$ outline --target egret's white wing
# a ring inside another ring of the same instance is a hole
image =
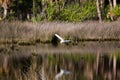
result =
[[[55,77],[56,80],[58,80],[60,76],[58,73]]]
[[[66,74],[66,75],[72,73],[69,71],[61,69],[61,73]]]
[[[54,35],[60,39],[61,40],[65,40],[57,34]]]
[[[72,73],[69,71],[68,71],[61,69],[60,73],[58,73],[55,77],[56,80],[58,80],[63,74],[67,75]]]
[[[71,42],[71,40],[65,40],[66,43]]]
[[[66,71],[63,73],[67,75],[70,74],[72,73],[69,71]]]
[[[64,72],[59,72],[61,73],[58,73],[55,77],[56,80],[57,80],[62,76]]]

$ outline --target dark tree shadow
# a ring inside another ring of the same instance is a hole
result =
[[[51,41],[53,46],[58,46],[58,42],[59,42],[57,37],[55,35],[52,37],[52,41]]]

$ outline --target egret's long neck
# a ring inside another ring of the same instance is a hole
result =
[[[62,71],[61,69],[60,75],[63,75],[64,73],[63,69]]]

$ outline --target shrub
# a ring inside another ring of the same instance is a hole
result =
[[[64,11],[62,11],[57,15],[59,15],[57,19],[64,21],[79,21],[79,18],[78,13],[80,12],[80,8],[79,5],[70,5],[66,8],[62,10]]]
[[[110,16],[114,18],[114,19],[118,19],[116,18],[120,16],[120,5],[116,5],[118,6],[112,8],[111,10],[109,9],[107,14],[107,18],[111,17]]]
[[[49,21],[57,20],[64,21],[73,22],[77,22],[81,21],[88,20],[96,18],[97,12],[96,8],[96,4],[92,4],[95,2],[88,2],[90,3],[86,3],[82,6],[79,6],[79,4],[71,4],[67,5],[63,10],[61,7],[59,11],[57,11],[56,7],[57,7],[55,3],[53,3],[53,5],[48,4],[47,9],[46,7],[44,15],[40,15],[35,17],[35,18],[32,19],[33,23],[35,21],[40,21],[44,19],[47,19]],[[62,6],[62,4],[59,4],[59,6]]]
[[[114,14],[116,16],[120,16],[120,5],[117,6],[112,8],[112,10],[110,10],[110,13]]]
[[[74,4],[70,5],[61,11],[57,14],[57,18],[58,20],[67,21],[74,21],[75,22],[87,20],[95,18],[97,13],[95,4],[94,4],[91,2],[89,3],[84,4],[81,8],[79,5],[79,4],[74,5],[76,4]]]
[[[56,4],[54,2],[53,5],[51,5],[49,4],[47,8],[45,10],[48,22],[49,21],[50,21],[54,20],[56,12]]]
[[[82,21],[85,20],[87,20],[95,18],[97,14],[96,4],[93,3],[95,2],[91,2],[84,4],[82,8],[81,9],[81,13],[79,15]]]
[[[38,14],[36,17],[32,17],[31,20],[33,22],[37,22],[41,21],[45,18],[44,15],[42,15]]]

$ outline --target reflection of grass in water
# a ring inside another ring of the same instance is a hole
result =
[[[79,62],[80,60],[80,56],[77,55],[79,54],[64,54],[63,57],[64,58],[68,60],[68,61],[72,61]]]
[[[57,62],[56,61],[56,59],[53,55],[49,54],[48,54],[46,59],[48,60],[49,64],[47,65],[49,65],[51,61],[54,66]]]
[[[84,69],[86,64],[89,63],[89,65],[93,65],[96,60],[96,55],[88,54],[47,54],[49,55],[45,55],[47,56],[45,60],[44,59],[45,63],[47,62],[49,63],[45,65],[51,69],[51,67],[55,67],[55,65],[57,69],[64,68],[62,69],[67,68],[69,69],[70,67],[69,66],[71,65],[71,71],[73,69],[74,71],[73,66],[74,68],[76,64],[76,70],[75,70],[77,73],[76,78],[77,76],[77,79],[87,80],[86,79],[83,73],[84,70],[82,69]],[[77,69],[78,67],[78,71]]]
[[[25,56],[27,57],[20,55],[18,57],[16,53],[16,56],[8,56],[8,64],[9,64],[6,69],[8,69],[5,71],[10,71],[9,73],[5,72],[1,63],[5,61],[1,61],[0,64],[0,79],[2,80],[6,80],[7,76],[9,79],[16,80],[33,80],[37,79],[42,77],[40,76],[47,76],[45,77],[49,80],[53,80],[56,73],[60,72],[59,71],[58,69],[63,68],[71,71],[72,73],[69,80],[74,80],[76,78],[78,80],[86,80],[90,79],[88,75],[87,77],[85,74],[92,75],[94,79],[95,72],[94,74],[96,68],[92,68],[95,67],[92,65],[96,65],[96,56],[97,54],[88,53],[82,54],[77,54],[73,53],[75,54],[51,54],[35,55]],[[106,67],[102,64],[102,60],[104,64],[106,64],[104,60],[106,59],[102,59],[100,65],[101,70],[103,68],[104,68],[103,71],[106,72],[105,68],[104,67]],[[111,54],[101,54],[102,58],[105,58],[106,55],[108,57],[108,61],[110,60]],[[98,80],[102,79],[105,80],[104,77],[104,73],[101,74],[103,75],[98,75],[97,77]],[[120,58],[120,53],[116,53],[116,55],[118,63],[120,61],[119,56]],[[110,72],[113,68],[109,68]],[[91,74],[85,72],[90,72],[91,70]],[[112,75],[113,78],[112,72],[110,73],[108,73]],[[29,68],[26,70],[24,70],[25,68]],[[66,78],[68,77],[63,76]],[[116,71],[119,72],[119,71],[120,70]],[[0,59],[2,58],[1,56]],[[115,64],[118,65],[120,64]],[[1,71],[2,68],[2,73]],[[24,68],[23,70],[23,66]],[[92,78],[91,80],[93,80]],[[113,56],[112,57],[113,59]]]
[[[95,60],[96,58],[96,54],[87,53],[87,54],[82,55],[82,58],[86,61],[91,62]]]
[[[115,55],[119,60],[120,58],[120,52],[115,53],[112,55]]]
[[[84,59],[86,61],[91,62],[95,60],[96,58],[95,59],[96,55],[97,54],[92,55],[91,53],[85,53],[84,55],[82,54],[60,54],[63,56],[60,58],[64,58],[69,60],[70,61],[74,61],[79,62],[81,60],[79,59]]]

